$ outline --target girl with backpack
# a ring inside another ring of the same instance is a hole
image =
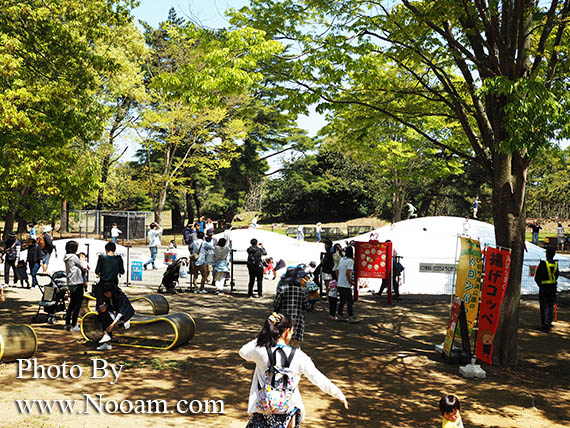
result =
[[[246,360],[256,363],[249,395],[248,413],[252,414],[246,428],[299,428],[305,416],[305,411],[298,386],[300,378],[303,374],[315,385],[325,392],[341,400],[347,410],[348,404],[342,391],[316,368],[309,356],[299,349],[291,348],[289,344],[293,334],[293,322],[290,316],[273,312],[266,320],[263,327],[255,339],[244,345],[239,352],[240,356]]]

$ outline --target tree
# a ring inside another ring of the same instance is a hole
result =
[[[265,30],[275,38],[289,43],[288,62],[281,70],[282,82],[297,93],[291,92],[291,105],[306,108],[307,103],[322,102],[325,108],[336,102],[360,104],[415,131],[434,145],[481,164],[492,190],[493,217],[497,244],[512,249],[511,273],[501,309],[501,317],[494,343],[494,363],[508,365],[516,362],[520,291],[524,247],[527,174],[530,163],[551,140],[565,136],[568,126],[568,17],[570,1],[502,0],[489,2],[474,0],[458,2],[453,0],[388,2],[356,0],[331,2],[322,0],[275,2],[253,0],[250,7],[234,13],[233,22],[254,25]],[[469,145],[452,145],[418,126],[414,119],[427,112],[423,107],[415,111],[397,109],[393,102],[397,97],[410,95],[410,91],[402,92],[389,81],[384,82],[383,97],[370,104],[361,100],[362,92],[353,91],[352,73],[363,69],[373,57],[381,57],[381,63],[389,63],[416,83],[411,95],[425,98],[427,103],[438,107],[431,112],[447,116]]]
[[[278,52],[282,48],[278,43],[265,40],[263,32],[247,28],[233,31],[220,31],[214,32],[200,28],[190,23],[183,26],[167,22],[156,32],[147,32],[147,37],[157,49],[157,55],[151,58],[149,87],[152,98],[151,102],[143,114],[142,125],[150,132],[143,142],[146,152],[146,165],[149,189],[151,190],[156,220],[159,222],[169,188],[175,184],[191,184],[190,178],[183,175],[184,170],[193,167],[200,168],[214,175],[220,168],[226,168],[236,152],[238,140],[245,138],[247,129],[245,122],[237,113],[250,103],[249,90],[259,83],[261,76],[255,69],[258,61]],[[150,162],[159,153],[161,158],[158,164]],[[152,169],[157,164],[159,169]]]
[[[0,154],[0,200],[6,211],[5,232],[11,231],[16,216],[35,218],[42,214],[46,202],[57,200],[81,201],[96,183],[96,161],[91,152],[93,142],[99,139],[105,118],[104,110],[99,97],[103,75],[111,75],[117,64],[108,56],[105,48],[115,29],[131,21],[129,12],[133,2],[124,0],[97,0],[86,2],[71,0],[14,2],[2,0],[0,4],[0,36],[2,40],[0,47]]]

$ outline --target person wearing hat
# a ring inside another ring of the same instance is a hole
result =
[[[53,244],[53,239],[50,233],[52,230],[51,226],[48,225],[43,227],[43,232],[38,238],[38,244],[42,250],[42,254],[43,272],[47,272],[48,267],[50,259],[52,254],[55,250],[55,246]]]
[[[9,285],[9,281],[10,267],[13,271],[14,282],[14,286],[17,282],[18,278],[16,268],[16,266],[20,258],[21,244],[17,237],[16,233],[12,231],[8,233],[7,238],[4,242],[4,252],[5,256],[4,265],[4,281],[6,285]]]
[[[119,287],[111,283],[105,283],[103,290],[103,298],[102,302],[97,308],[98,314],[98,318],[101,323],[104,334],[100,341],[101,345],[97,347],[97,350],[108,350],[112,349],[111,340],[112,342],[112,330],[120,323],[126,329],[130,328],[130,319],[134,316],[135,311],[127,296],[122,291]]]

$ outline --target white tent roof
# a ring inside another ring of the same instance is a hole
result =
[[[382,227],[371,232],[340,241],[344,247],[345,241],[369,241],[371,233],[377,234],[379,241],[391,240],[398,255],[402,257],[402,263],[405,268],[401,293],[450,294],[453,287],[455,278],[453,273],[444,273],[420,272],[420,264],[451,265],[456,264],[456,254],[458,250],[458,236],[465,235],[480,241],[482,248],[495,245],[494,226],[485,222],[457,217],[424,217],[403,221]],[[295,239],[269,231],[249,228],[231,231],[232,246],[236,251],[235,260],[246,261],[246,250],[250,245],[250,239],[255,238],[264,245],[269,255],[277,260],[281,258],[289,265],[318,261],[321,253],[324,249],[323,245],[312,242],[299,242]],[[539,291],[529,273],[529,266],[536,266],[545,256],[545,250],[527,241],[524,259],[522,289],[522,294],[534,294]],[[561,270],[570,270],[570,257],[557,254]],[[559,290],[570,289],[570,281],[561,277],[559,281]],[[377,283],[371,286],[378,287]]]

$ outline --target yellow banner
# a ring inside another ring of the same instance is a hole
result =
[[[482,287],[482,258],[480,245],[479,241],[468,238],[461,237],[461,249],[457,271],[457,276],[455,290],[455,296],[464,302],[466,312],[469,334],[471,334],[477,314],[480,294]]]

